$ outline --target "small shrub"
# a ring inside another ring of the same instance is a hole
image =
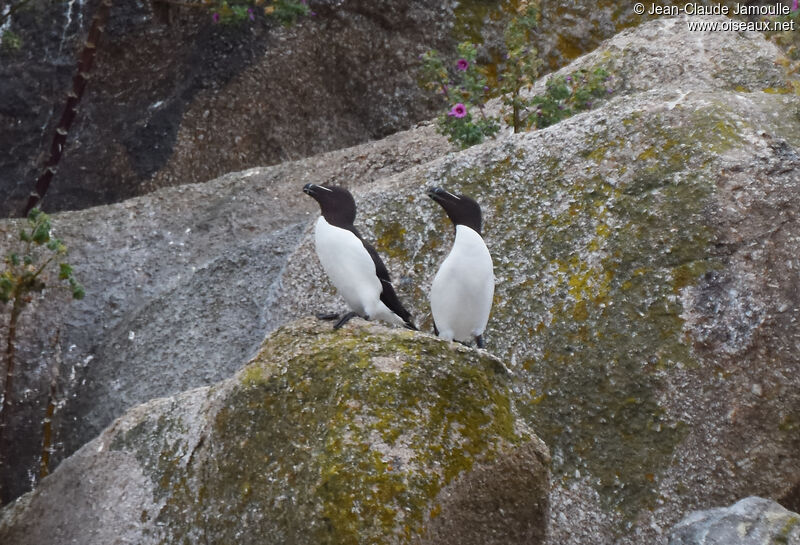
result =
[[[496,134],[500,127],[499,119],[486,115],[484,105],[491,96],[501,96],[503,107],[502,120],[516,132],[547,127],[576,113],[590,109],[598,101],[613,92],[613,78],[605,67],[598,67],[592,70],[579,70],[567,76],[554,76],[547,80],[545,94],[529,97],[541,65],[536,48],[532,45],[533,33],[537,29],[539,15],[536,3],[521,0],[513,17],[509,20],[504,33],[505,54],[502,61],[496,65],[498,88],[492,91],[487,84],[486,71],[476,64],[477,47],[468,41],[458,46],[459,59],[448,66],[434,50],[422,55],[421,84],[424,89],[441,94],[448,104],[448,111],[437,118],[440,133],[447,135],[450,141],[468,147]]]
[[[506,111],[504,117],[504,121],[513,128],[515,133],[520,132],[524,127],[522,116],[528,105],[528,100],[521,94],[524,89],[530,90],[536,80],[541,63],[536,49],[532,44],[532,34],[538,23],[538,11],[534,5],[522,2],[518,8],[518,13],[516,17],[512,18],[504,33],[504,40],[507,51],[505,61],[499,68],[499,89]]]
[[[476,64],[477,48],[467,41],[458,45],[459,58],[449,69],[436,51],[429,51],[422,56],[423,65],[421,71],[422,87],[429,91],[441,93],[449,105],[449,110],[438,117],[439,132],[447,136],[450,141],[465,147],[474,145],[495,134],[499,129],[499,123],[485,114],[484,105],[488,98],[488,87],[486,77]]]
[[[32,295],[47,288],[54,273],[57,278],[56,286],[68,287],[74,299],[82,299],[85,294],[84,287],[75,279],[71,265],[63,261],[68,249],[59,239],[52,237],[50,217],[35,207],[27,217],[27,225],[20,230],[18,247],[11,250],[4,258],[4,268],[0,273],[0,303],[10,303],[11,307],[4,350],[5,361],[2,409],[0,413],[0,467],[8,463],[4,458],[5,436],[9,412],[13,402],[13,384],[16,348],[17,325],[19,317],[27,304],[32,301]],[[8,500],[0,487],[0,505]],[[46,440],[43,450],[48,451],[49,445]],[[51,388],[51,404],[53,401],[53,393]],[[43,454],[43,464],[47,460]],[[57,272],[53,270],[57,264]]]
[[[526,120],[528,125],[537,128],[542,128],[552,125],[577,113],[591,109],[593,104],[613,92],[613,78],[605,68],[601,66],[590,71],[583,69],[566,76],[553,76],[547,80],[545,94],[537,95],[530,100],[531,111]]]
[[[48,215],[35,208],[27,216],[27,228],[20,229],[19,238],[21,247],[5,256],[5,268],[0,275],[0,302],[7,303],[19,299],[25,301],[32,293],[44,290],[46,286],[45,279],[48,267],[53,261],[66,255],[68,249],[60,240],[51,236],[51,221]],[[81,299],[84,295],[84,289],[74,276],[71,266],[64,262],[59,262],[58,279],[68,285],[74,299]]]

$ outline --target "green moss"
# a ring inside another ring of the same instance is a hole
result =
[[[439,183],[450,190],[472,195],[485,206],[484,235],[495,259],[496,301],[487,333],[492,348],[506,360],[521,356],[518,391],[526,392],[521,409],[528,424],[554,449],[554,472],[569,480],[578,472],[596,486],[605,506],[629,523],[644,509],[654,508],[661,476],[686,432],[685,424],[667,417],[660,404],[665,370],[698,367],[685,336],[680,293],[723,265],[709,250],[715,237],[705,218],[716,188],[716,156],[746,143],[740,132],[748,127],[735,119],[724,104],[711,104],[687,113],[678,111],[678,118],[690,117],[692,123],[676,122],[671,111],[633,114],[620,125],[599,127],[563,154],[529,158],[511,144],[504,148],[506,155],[477,167],[440,169],[447,173]],[[428,217],[416,218],[405,238],[427,237],[433,221],[441,219],[434,208]],[[409,242],[397,241],[414,260],[432,271],[436,259]],[[601,163],[621,166],[611,178],[596,173]],[[583,166],[589,160],[588,169],[575,169],[575,156]],[[498,346],[497,337],[510,340]]]
[[[286,428],[308,440],[320,435],[326,438],[311,462],[318,468],[310,473],[317,482],[307,482],[298,489],[312,493],[303,502],[322,502],[318,505],[326,524],[315,531],[314,542],[355,543],[382,543],[399,524],[397,517],[404,512],[402,525],[417,532],[428,509],[428,503],[439,489],[462,471],[469,469],[476,458],[489,456],[492,449],[486,439],[499,433],[510,440],[517,440],[511,429],[507,397],[488,382],[483,367],[460,368],[458,375],[449,372],[437,374],[425,388],[438,392],[437,404],[427,404],[417,399],[422,380],[428,381],[411,362],[397,374],[374,371],[369,363],[373,357],[394,357],[397,351],[390,346],[375,346],[375,339],[366,334],[354,336],[352,345],[325,338],[316,341],[320,355],[310,362],[307,354],[286,363],[286,384],[302,383],[302,376],[313,376],[313,390],[303,402],[314,404],[315,414],[270,430],[270,435],[263,438],[265,447],[282,441],[274,436]],[[234,406],[248,406],[252,395],[267,414],[302,414],[302,408],[295,405],[275,407],[273,396],[265,396],[263,390],[272,388],[275,379],[268,379],[258,387],[244,392],[248,402],[236,402]],[[409,467],[398,467],[370,446],[371,430],[377,431],[390,449],[396,446],[414,453]],[[226,415],[218,422],[220,431],[230,429],[233,415]],[[413,468],[440,466],[444,474],[421,473]],[[445,357],[446,344],[427,341],[429,347]],[[461,435],[460,449],[448,444],[453,432]],[[403,512],[400,506],[417,506]],[[321,405],[328,408],[320,414]],[[245,451],[236,457],[248,456]]]
[[[138,459],[148,461],[144,465],[152,481],[158,485],[155,490],[156,499],[162,500],[170,494],[170,488],[164,484],[169,482],[174,478],[185,482],[184,476],[180,476],[184,468],[181,462],[187,450],[187,445],[184,439],[177,439],[183,436],[186,430],[179,418],[172,418],[167,414],[163,413],[155,420],[144,420],[126,432],[115,437],[111,445],[111,450],[126,450],[134,452]],[[153,445],[157,445],[158,455],[154,460],[150,458]]]
[[[770,94],[794,94],[794,89],[789,86],[781,87],[777,88],[773,87],[768,87],[761,90],[764,92]]]
[[[796,147],[800,147],[800,97],[796,96],[760,94],[756,94],[749,98],[758,103],[765,111],[778,111],[782,114],[771,118],[772,126],[770,130],[775,137],[786,140],[789,145]]]
[[[496,21],[506,19],[516,12],[520,0],[495,0],[491,1],[479,0],[465,0],[458,3],[454,10],[455,22],[452,33],[455,40],[460,42],[466,40],[478,44],[483,42],[482,32],[486,23],[490,21]]]
[[[499,365],[475,351],[456,349],[441,341],[404,332],[388,335],[366,328],[326,331],[290,328],[273,333],[259,356],[238,375],[238,382],[227,391],[206,438],[213,451],[200,475],[185,464],[185,447],[160,441],[172,423],[168,417],[139,425],[115,441],[115,448],[133,449],[143,466],[152,468],[151,477],[166,505],[157,518],[165,532],[161,537],[164,543],[196,541],[200,535],[216,542],[236,542],[246,533],[274,543],[394,543],[393,535],[417,536],[439,490],[476,462],[490,462],[498,452],[528,439],[515,434],[507,381]],[[154,443],[163,447],[156,455],[146,447]],[[189,486],[191,479],[201,479],[203,487]]]
[[[580,56],[586,52],[582,47],[579,47],[578,42],[570,37],[568,37],[557,34],[557,49],[562,56],[564,60],[570,61]]]
[[[401,242],[406,234],[406,230],[401,223],[397,221],[387,222],[382,220],[378,220],[374,228],[378,236],[376,240],[376,247],[379,252],[384,252],[391,257],[400,260],[404,260],[408,257],[405,253],[404,248]]]
[[[638,161],[642,161],[654,158],[658,156],[658,153],[655,147],[650,147],[641,153],[637,158]]]
[[[577,216],[572,206],[559,217],[526,227],[540,234],[540,251],[551,259],[550,288],[560,302],[541,309],[542,314],[551,316],[532,341],[541,347],[544,358],[528,362],[536,392],[544,392],[532,398],[526,413],[533,428],[558,452],[555,470],[567,476],[590,473],[607,507],[631,520],[641,508],[654,508],[657,477],[667,465],[686,428],[679,422],[669,421],[657,401],[660,387],[657,371],[679,366],[692,367],[697,365],[683,337],[682,308],[674,294],[721,265],[707,254],[712,234],[704,223],[703,210],[714,189],[714,181],[699,174],[684,172],[689,159],[703,156],[702,147],[721,150],[736,144],[738,137],[726,121],[709,116],[693,144],[688,135],[659,123],[645,126],[648,142],[657,142],[639,153],[639,162],[620,191],[609,191],[597,177],[563,189],[577,204]],[[613,158],[620,151],[610,145],[602,155]],[[597,215],[596,195],[604,201],[604,214]]]
[[[792,515],[786,517],[786,522],[780,530],[778,534],[774,538],[776,544],[788,544],[788,539],[790,535],[794,528],[800,525],[800,516]]]

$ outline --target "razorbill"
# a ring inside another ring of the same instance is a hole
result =
[[[319,315],[323,319],[339,319],[333,329],[338,329],[356,315],[370,320],[377,319],[416,330],[409,312],[403,307],[392,286],[388,271],[375,249],[361,237],[354,225],[356,210],[355,202],[350,192],[341,187],[306,184],[302,190],[319,202],[322,214],[315,225],[315,246],[320,263],[341,296],[345,299],[351,310],[340,318],[338,314]]]
[[[484,348],[483,334],[489,318],[494,292],[494,279],[492,258],[481,236],[481,210],[477,202],[463,195],[454,195],[440,188],[430,188],[427,193],[429,197],[442,206],[455,227],[455,241],[449,254],[443,262],[434,278],[429,296],[436,334],[442,338],[469,344],[475,339],[479,348]]]

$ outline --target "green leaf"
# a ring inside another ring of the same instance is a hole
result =
[[[10,277],[10,272],[6,272],[3,276],[0,276],[0,300],[4,303],[8,302],[11,298],[11,294],[13,291],[15,282]]]
[[[82,285],[76,282],[74,282],[71,287],[72,287],[72,295],[74,299],[78,300],[83,299],[85,295],[85,291]]]
[[[64,280],[68,279],[72,276],[73,270],[69,264],[65,263],[60,263],[59,265],[60,269],[59,274],[59,278]]]
[[[307,4],[300,3],[287,0],[278,0],[275,5],[275,10],[272,14],[272,16],[279,20],[282,24],[287,26],[294,23],[299,18],[307,15],[310,13],[310,9]]]
[[[16,266],[20,265],[20,259],[18,254],[14,253],[12,253],[9,257],[12,265]]]
[[[235,5],[230,7],[233,11],[234,17],[240,20],[244,20],[248,14],[248,8],[243,5]]]
[[[33,233],[32,238],[33,242],[40,245],[45,243],[50,240],[50,226],[49,221],[45,220],[37,225]]]

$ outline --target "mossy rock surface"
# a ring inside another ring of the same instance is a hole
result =
[[[81,479],[101,481],[122,498],[114,516],[137,530],[140,543],[306,543],[310,544],[411,543],[539,543],[546,528],[549,455],[545,446],[517,419],[510,392],[511,381],[504,365],[486,353],[447,343],[426,335],[355,322],[341,330],[332,332],[330,324],[307,320],[280,329],[268,338],[259,354],[233,378],[218,385],[155,401],[134,409],[74,456],[17,507],[10,509],[0,527],[2,542],[37,543],[52,531],[51,543],[69,542],[58,528],[59,514],[86,522],[84,543],[101,543],[91,540],[110,515],[59,505],[63,498],[49,494]],[[31,530],[33,512],[49,512],[41,528]],[[111,460],[121,460],[118,472],[107,468]],[[127,489],[136,474],[136,490]],[[92,467],[105,467],[100,475]],[[83,527],[73,521],[67,527]]]
[[[620,89],[598,108],[537,132],[505,136],[392,177],[357,194],[359,228],[386,258],[401,297],[422,327],[432,329],[426,292],[450,245],[453,230],[440,208],[425,196],[425,188],[435,185],[476,197],[485,213],[484,237],[494,258],[497,282],[493,311],[486,334],[489,349],[511,364],[521,415],[552,449],[554,477],[562,484],[554,490],[551,543],[665,543],[665,529],[695,505],[724,501],[767,490],[778,498],[799,481],[800,363],[797,357],[797,310],[800,306],[800,224],[794,211],[800,207],[800,96],[772,92],[772,85],[789,86],[788,76],[768,57],[778,51],[756,34],[719,36],[730,50],[712,49],[712,34],[689,35],[682,22],[666,20],[626,32],[574,65],[617,58]],[[276,298],[282,309],[302,314],[337,305],[307,237],[284,270],[285,293]],[[676,58],[657,56],[660,50],[675,51]]]

